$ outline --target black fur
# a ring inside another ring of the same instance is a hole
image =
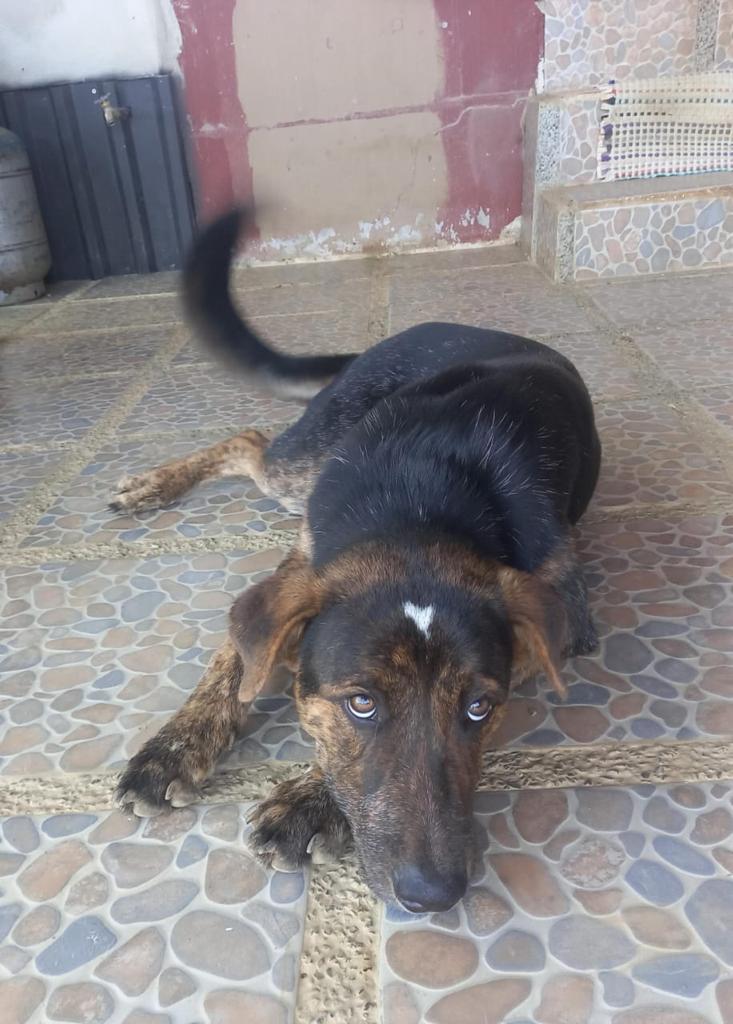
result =
[[[554,549],[586,509],[598,479],[601,454],[590,396],[571,361],[542,343],[507,333],[448,323],[425,323],[388,338],[359,356],[295,357],[274,352],[244,323],[230,301],[227,281],[232,252],[241,222],[252,223],[250,211],[227,214],[202,233],[184,277],[188,306],[209,339],[267,384],[286,377],[294,384],[336,374],[314,397],[297,423],[273,440],[264,459],[268,469],[295,464],[323,464],[306,510],[315,545],[314,564],[321,565],[358,540],[425,534],[459,537],[483,554],[531,573]]]
[[[316,832],[327,851],[339,853],[353,842],[373,891],[410,909],[443,910],[460,898],[470,873],[473,795],[481,766],[481,752],[513,683],[543,669],[561,695],[560,659],[592,650],[596,641],[582,571],[575,558],[570,533],[591,499],[600,468],[601,450],[588,391],[573,364],[548,346],[515,335],[448,323],[421,324],[384,341],[359,356],[297,357],[275,352],[244,323],[232,303],[227,283],[232,252],[245,212],[226,215],[202,234],[185,274],[186,304],[211,344],[266,387],[313,398],[299,420],[246,465],[262,486],[308,515],[290,573],[258,583],[262,622],[243,631],[256,649],[262,630],[280,644],[278,629],[296,628],[300,662],[295,687],[299,716],[317,741],[318,765],[307,777],[280,786],[255,814],[253,844],[263,859],[301,864]],[[208,748],[224,749],[239,720],[238,695],[242,664],[235,670],[225,666],[133,760],[120,788],[157,805],[165,801],[169,783],[202,778],[214,764]],[[368,722],[353,714],[353,690],[375,704]],[[480,702],[486,709],[477,719],[469,710]],[[415,619],[417,612],[429,614],[428,626]],[[239,627],[232,636],[242,655]]]
[[[192,251],[183,274],[183,295],[188,314],[201,329],[203,338],[220,357],[229,359],[253,377],[262,376],[273,386],[280,384],[287,388],[288,382],[314,382],[317,388],[356,357],[349,355],[323,356],[295,356],[279,353],[264,344],[238,314],[229,291],[229,269],[241,230],[251,229],[253,221],[251,210],[243,209],[230,212],[213,222],[200,236]]]

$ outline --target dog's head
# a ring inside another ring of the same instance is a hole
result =
[[[435,548],[417,566],[396,552],[368,546],[316,573],[301,555],[292,555],[275,575],[242,596],[233,609],[232,634],[245,662],[242,698],[251,701],[275,662],[297,651],[300,661],[295,693],[301,722],[317,743],[317,758],[338,804],[348,820],[368,882],[375,893],[386,901],[395,898],[407,909],[414,912],[446,910],[464,895],[473,854],[472,807],[483,747],[501,719],[511,682],[543,669],[557,686],[562,686],[556,671],[559,630],[548,627],[546,596],[532,578],[497,566],[491,568],[463,552]]]

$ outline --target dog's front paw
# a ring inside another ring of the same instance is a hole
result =
[[[199,801],[200,795],[196,782],[202,775],[201,771],[195,771],[191,751],[181,740],[167,734],[165,729],[148,741],[130,761],[119,782],[116,792],[117,801],[123,806],[131,805],[134,813],[140,817],[153,817],[169,807],[178,808]]]
[[[291,871],[301,867],[310,856],[315,863],[339,858],[352,849],[353,843],[350,826],[337,806],[319,773],[316,770],[300,779],[287,781],[277,786],[266,800],[259,804],[250,819],[255,827],[248,842],[256,857],[266,865],[279,870]]]

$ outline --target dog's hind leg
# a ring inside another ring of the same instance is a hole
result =
[[[135,512],[163,507],[172,503],[203,481],[233,476],[250,477],[264,493],[271,494],[262,458],[270,441],[257,430],[248,430],[202,450],[164,464],[139,475],[123,478],[117,486],[117,490],[109,504],[112,512]]]

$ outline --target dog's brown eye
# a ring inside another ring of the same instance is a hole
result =
[[[467,716],[471,721],[478,722],[486,719],[493,709],[493,706],[487,697],[482,697],[472,702],[468,707]]]
[[[347,699],[346,703],[348,711],[356,718],[362,720],[367,720],[375,717],[377,709],[375,700],[366,694],[357,694]]]

